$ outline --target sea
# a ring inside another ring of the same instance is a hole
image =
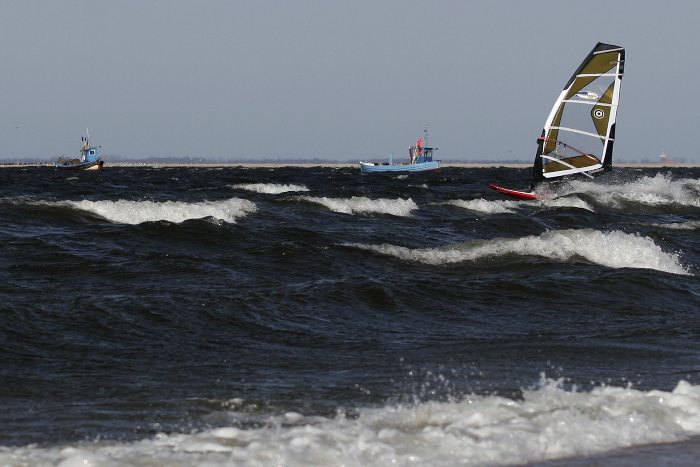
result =
[[[438,173],[360,174],[358,167],[110,167],[99,173],[61,172],[48,167],[0,168],[0,466],[483,466],[518,465],[559,466],[698,465],[700,447],[700,168],[618,168],[592,181],[574,181],[543,189],[545,201],[509,200],[487,186],[491,182],[516,189],[528,188],[531,169],[447,167]]]

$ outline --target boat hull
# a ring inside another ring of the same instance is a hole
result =
[[[360,162],[360,168],[362,173],[381,172],[413,172],[432,171],[436,171],[440,169],[440,161],[428,161],[430,162],[425,162],[413,164],[380,164],[368,162]]]
[[[104,161],[99,160],[97,161],[93,161],[75,164],[62,164],[56,163],[55,168],[60,170],[81,171],[99,171],[103,168]]]

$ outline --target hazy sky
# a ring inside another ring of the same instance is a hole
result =
[[[536,141],[555,98],[585,55],[599,41],[624,46],[627,50],[617,129],[616,160],[656,159],[663,150],[671,157],[699,160],[700,107],[697,102],[700,71],[700,1],[545,1],[281,0],[277,1],[175,0],[0,0],[0,158],[33,157],[48,159],[78,152],[81,135],[88,126],[94,143],[103,145],[103,154],[135,158],[154,156],[198,156],[221,159],[310,158],[353,160],[402,156],[428,122],[431,126],[431,143],[439,147],[439,157],[452,160],[533,159]]]

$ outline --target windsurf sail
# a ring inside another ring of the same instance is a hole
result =
[[[611,169],[621,80],[624,71],[625,49],[619,46],[599,42],[583,61],[568,82],[554,104],[546,121],[540,137],[534,164],[531,191],[540,181],[581,174],[591,177],[596,173]]]

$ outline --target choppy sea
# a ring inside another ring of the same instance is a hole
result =
[[[687,464],[700,456],[700,169],[618,169],[592,182],[578,181],[556,188],[548,201],[511,201],[488,189],[489,181],[520,190],[529,184],[529,170],[448,168],[439,173],[399,175],[360,174],[358,168],[118,168],[107,165],[102,173],[65,173],[46,168],[0,168],[0,465],[130,465],[351,466],[592,465]]]

